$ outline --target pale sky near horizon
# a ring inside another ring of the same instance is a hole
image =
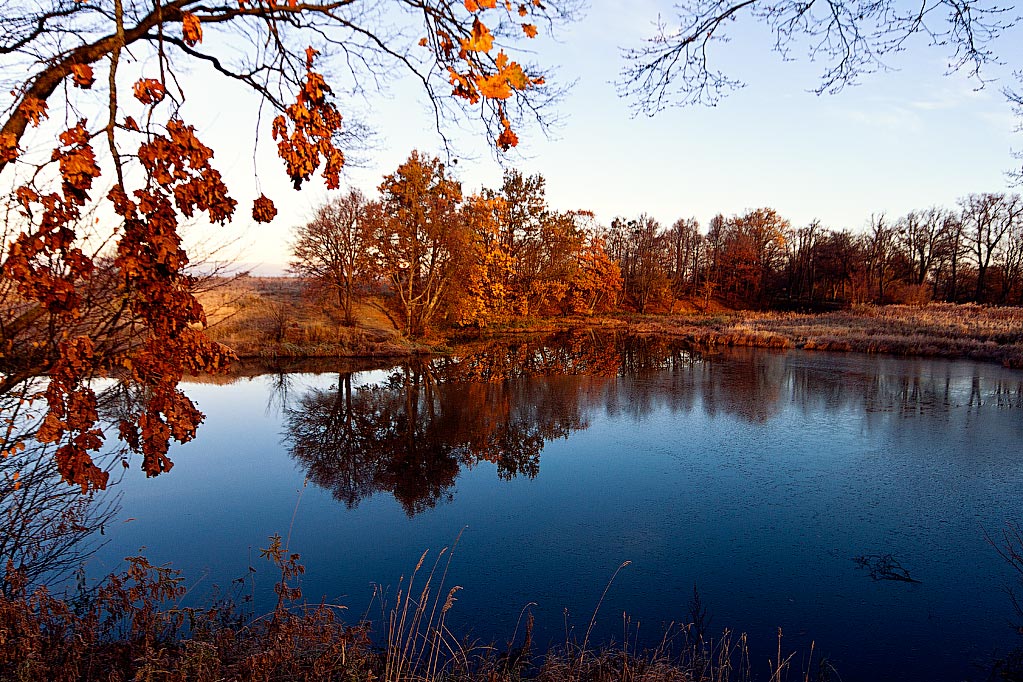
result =
[[[529,45],[536,48],[536,60],[553,67],[558,81],[577,83],[554,111],[563,120],[548,140],[536,127],[520,129],[521,149],[504,159],[507,165],[546,176],[548,201],[554,209],[592,209],[604,225],[616,216],[634,217],[646,212],[667,226],[680,217],[696,217],[703,227],[717,212],[727,215],[770,205],[798,227],[818,218],[828,228],[863,230],[874,212],[897,217],[912,209],[953,204],[966,193],[1012,190],[1004,171],[1022,164],[1010,154],[1023,148],[1023,133],[999,89],[1020,83],[1008,79],[1023,63],[1019,28],[1007,34],[995,48],[1006,65],[987,74],[1002,79],[981,89],[963,74],[946,75],[948,54],[919,40],[889,62],[896,70],[864,76],[860,84],[835,95],[813,95],[822,66],[800,58],[787,62],[770,50],[772,39],[765,27],[745,21],[731,42],[719,46],[720,64],[748,84],[712,108],[693,107],[667,110],[652,118],[631,115],[629,104],[618,97],[613,83],[622,64],[618,47],[635,45],[652,31],[660,3],[649,0],[631,3],[592,0],[584,17],[550,37],[542,34]],[[254,107],[245,97],[222,97],[204,134],[218,152],[215,161],[241,205],[233,226],[214,231],[214,239],[237,242],[225,253],[267,274],[278,272],[286,261],[293,228],[307,221],[317,206],[331,195],[320,185],[292,192],[268,137],[269,111],[264,111],[257,160],[259,190],[252,186]],[[388,96],[376,97],[360,106],[379,136],[363,168],[348,168],[345,181],[372,196],[383,175],[393,171],[414,148],[440,155],[442,148],[422,93],[408,81],[394,83]],[[501,169],[482,136],[455,131],[459,151],[465,154],[451,168],[467,192],[500,185]],[[247,208],[261,189],[275,201],[280,213],[271,225],[253,225]]]

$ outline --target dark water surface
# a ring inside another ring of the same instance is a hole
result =
[[[711,616],[710,635],[727,628],[749,633],[753,668],[765,678],[780,626],[785,650],[826,656],[845,680],[983,678],[992,656],[1017,644],[1007,587],[1015,577],[984,537],[1023,517],[1023,373],[988,364],[865,356],[755,351],[702,356],[667,343],[582,336],[560,342],[521,341],[386,370],[260,375],[225,385],[189,384],[185,390],[208,416],[196,442],[173,450],[174,470],[152,481],[133,475],[121,484],[123,511],[89,570],[97,575],[144,546],[149,560],[183,569],[196,599],[255,569],[255,607],[269,608],[273,572],[257,555],[271,533],[290,534],[290,548],[303,556],[305,597],[349,605],[353,622],[366,611],[375,583],[394,590],[427,548],[436,553],[462,533],[447,583],[463,586],[448,622],[453,630],[498,643],[510,638],[523,607],[532,602],[539,644],[581,640],[602,592],[620,563],[630,561],[607,591],[591,641],[621,640],[627,612],[631,637],[654,645],[670,622],[687,622],[694,583]],[[916,582],[876,580],[853,557],[892,555]]]

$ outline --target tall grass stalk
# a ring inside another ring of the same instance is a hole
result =
[[[413,597],[417,579],[429,551],[424,551],[409,578],[407,586],[403,588],[404,575],[400,581],[395,605],[389,614],[385,668],[385,682],[399,682],[403,680],[420,679],[431,680],[436,679],[444,663],[462,661],[463,667],[468,667],[467,656],[445,625],[446,616],[456,601],[455,596],[462,586],[453,586],[445,592],[445,585],[453,556],[464,529],[459,533],[450,550],[443,548],[438,554],[429,573],[419,591],[418,598]],[[447,556],[436,589],[432,586],[442,559]]]

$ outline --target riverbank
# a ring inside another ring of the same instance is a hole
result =
[[[481,330],[447,327],[414,341],[403,337],[380,298],[371,298],[356,307],[356,326],[344,327],[331,306],[310,296],[301,279],[243,277],[204,290],[201,299],[209,314],[211,337],[232,348],[242,358],[384,358],[448,352],[463,341],[525,333],[551,333],[585,329],[679,338],[708,353],[719,347],[738,346],[888,354],[906,356],[962,358],[999,363],[1011,368],[1023,368],[1023,308],[952,304],[861,306],[845,311],[812,314],[719,310],[704,313],[689,305],[689,312],[660,315],[620,314],[588,317],[520,318]]]
[[[628,319],[626,328],[630,333],[659,335],[682,338],[701,348],[709,350],[724,346],[741,346],[887,354],[905,356],[960,358],[997,362],[1011,368],[1023,368],[1023,308],[989,307],[970,304],[930,304],[925,306],[890,305],[886,306],[862,306],[850,310],[817,314],[742,311],[711,315],[649,317]]]

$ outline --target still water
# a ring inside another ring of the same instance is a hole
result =
[[[448,622],[454,631],[487,642],[507,642],[527,604],[537,620],[534,640],[542,644],[582,639],[601,595],[619,564],[631,561],[614,579],[600,608],[591,642],[632,639],[655,645],[669,624],[688,621],[694,585],[709,613],[709,635],[727,628],[750,635],[752,669],[765,678],[781,627],[783,652],[826,657],[845,680],[984,678],[992,657],[1018,644],[1008,589],[1016,577],[986,539],[1023,517],[1023,373],[972,362],[749,350],[704,356],[665,342],[584,335],[553,340],[524,339],[397,367],[356,371],[346,366],[246,377],[227,384],[188,384],[185,390],[208,416],[196,442],[173,450],[174,471],[151,481],[131,474],[121,483],[122,512],[106,531],[111,540],[91,561],[89,571],[99,575],[142,547],[151,561],[182,568],[196,600],[242,576],[257,608],[269,608],[273,572],[257,556],[271,534],[287,536],[307,569],[302,584],[306,599],[346,604],[353,619],[381,614],[372,586],[379,584],[390,598],[424,551],[450,547],[461,532],[447,584],[463,586]],[[853,559],[890,555],[914,581],[888,579]]]

